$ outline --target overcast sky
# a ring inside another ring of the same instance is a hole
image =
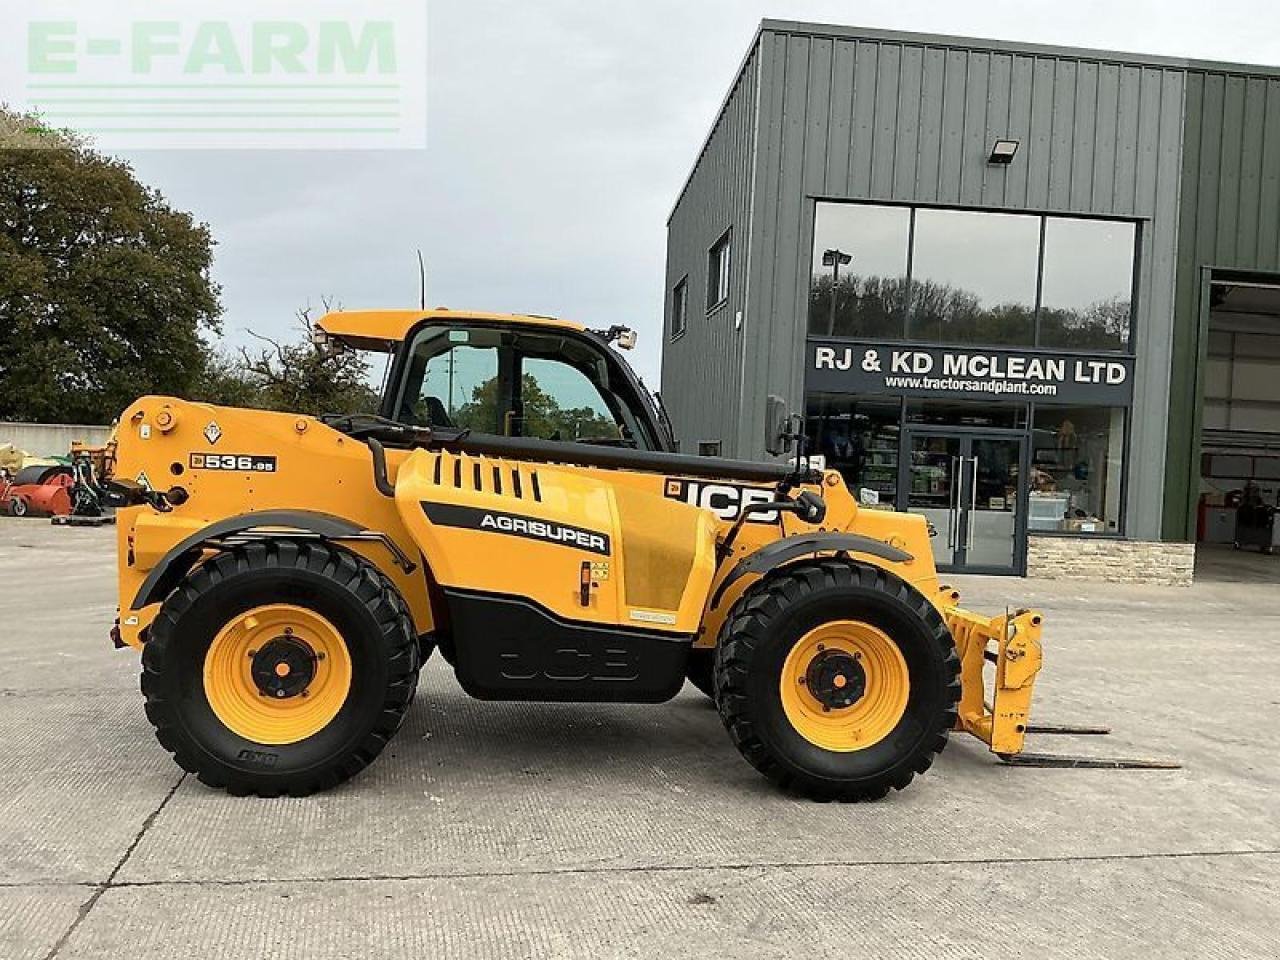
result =
[[[428,258],[428,302],[452,307],[555,314],[600,327],[625,322],[642,334],[635,362],[650,385],[656,385],[660,362],[666,217],[761,17],[771,17],[1280,65],[1280,11],[1275,0],[1053,0],[775,0],[429,0],[428,145],[426,151],[342,152],[144,152],[129,154],[141,178],[212,226],[217,243],[215,276],[223,288],[225,337],[244,343],[246,327],[269,334],[287,332],[297,307],[330,295],[348,307],[417,306],[416,247]]]

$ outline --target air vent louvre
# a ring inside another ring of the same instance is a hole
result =
[[[542,502],[542,491],[537,471],[525,465],[500,460],[441,452],[436,455],[432,473],[435,485],[443,485],[451,480],[453,488],[497,495],[515,499],[524,499],[530,495],[535,502]]]

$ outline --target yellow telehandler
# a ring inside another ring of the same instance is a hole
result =
[[[109,497],[118,508],[120,618],[113,633],[116,644],[141,649],[146,712],[162,745],[205,783],[237,794],[304,795],[347,780],[376,758],[406,717],[423,662],[438,649],[470,696],[493,700],[662,702],[675,695],[687,678],[714,701],[731,738],[748,762],[777,784],[816,799],[879,798],[925,771],[954,729],[974,734],[1004,759],[1021,754],[1040,657],[1041,615],[1029,609],[988,617],[965,611],[934,570],[928,523],[918,516],[861,509],[837,472],[812,469],[784,411],[771,406],[773,447],[795,453],[787,462],[746,462],[676,454],[666,416],[617,351],[635,341],[625,327],[595,332],[558,319],[436,310],[332,313],[318,321],[317,333],[330,344],[392,353],[380,415],[297,416],[145,396],[124,412],[118,427]],[[995,666],[986,692],[983,666]]]

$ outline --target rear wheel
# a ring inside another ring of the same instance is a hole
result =
[[[370,564],[342,550],[314,542],[275,541],[248,545],[219,555],[194,569],[163,604],[144,649],[142,684],[147,713],[161,742],[182,766],[207,784],[237,793],[305,795],[347,780],[376,758],[402,721],[416,688],[419,649],[408,612],[391,583]]]
[[[769,779],[798,793],[820,800],[871,800],[906,786],[916,773],[923,773],[942,749],[955,722],[959,691],[959,663],[949,631],[936,609],[923,595],[894,575],[875,567],[835,559],[794,566],[757,582],[741,598],[724,624],[716,658],[717,704],[726,727],[745,758]]]

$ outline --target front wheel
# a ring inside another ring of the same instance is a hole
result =
[[[25,517],[28,512],[28,507],[26,502],[21,496],[14,496],[10,501],[9,510],[11,515],[15,517]]]
[[[819,800],[862,800],[881,798],[891,789],[901,789],[930,766],[955,723],[960,690],[959,663],[952,638],[938,611],[923,595],[893,574],[873,566],[832,559],[797,565],[764,578],[743,594],[723,626],[716,661],[717,706],[729,733],[749,763],[774,782],[803,795]]]
[[[359,772],[378,755],[401,724],[416,689],[419,647],[407,609],[390,582],[365,560],[326,544],[282,540],[249,544],[221,554],[196,567],[165,601],[144,648],[142,683],[147,713],[162,745],[203,782],[235,794],[304,795],[336,785]]]

